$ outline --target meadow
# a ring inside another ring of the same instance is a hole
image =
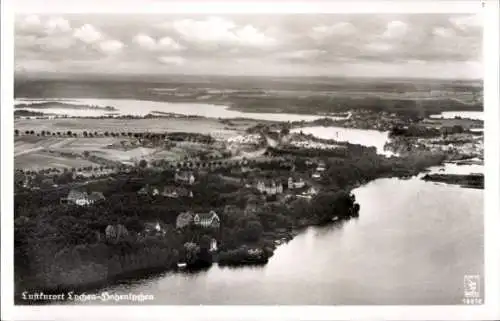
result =
[[[69,118],[65,119],[16,119],[14,125],[19,134],[14,140],[14,146],[15,168],[27,170],[50,168],[68,169],[92,166],[100,166],[91,157],[96,157],[105,162],[126,164],[131,165],[137,163],[142,159],[149,161],[160,160],[168,160],[177,161],[206,150],[203,144],[192,142],[177,142],[175,147],[169,148],[141,146],[134,137],[129,137],[127,133],[157,133],[186,132],[210,135],[215,138],[224,139],[244,133],[247,128],[255,125],[256,121],[242,120],[221,121],[214,119],[193,118],[123,119],[108,119]],[[83,132],[92,133],[98,132],[100,136],[84,137]],[[67,135],[68,130],[79,136],[73,137]],[[121,135],[113,137],[107,134],[116,133]],[[38,135],[43,131],[51,135]],[[25,134],[33,130],[35,134]]]

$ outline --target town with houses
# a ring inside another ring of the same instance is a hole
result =
[[[484,98],[484,63],[479,57],[484,31],[482,17],[469,14],[370,15],[325,13],[260,15],[204,14],[124,15],[52,13],[45,11],[14,16],[15,63],[12,106],[1,106],[13,116],[12,140],[13,176],[13,196],[13,291],[15,305],[131,304],[192,305],[364,305],[450,306],[460,304],[481,304],[485,293],[480,273],[484,267],[484,224],[485,172],[485,137],[489,121]],[[145,301],[130,299],[138,292],[154,299]],[[78,301],[59,297],[71,293],[79,296]]]

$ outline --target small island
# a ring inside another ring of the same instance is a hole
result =
[[[477,174],[460,175],[458,174],[427,174],[421,178],[424,180],[429,181],[458,185],[468,188],[484,189],[484,175],[479,173]]]

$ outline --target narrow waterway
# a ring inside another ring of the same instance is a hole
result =
[[[400,305],[460,304],[463,297],[463,281],[466,274],[483,274],[483,191],[423,181],[417,178],[407,180],[393,179],[379,179],[353,191],[361,206],[360,217],[347,222],[320,228],[309,228],[287,244],[279,247],[267,265],[263,267],[225,268],[214,266],[207,271],[193,274],[167,273],[161,276],[112,287],[105,290],[117,294],[137,293],[152,294],[156,299],[148,304],[174,305],[179,304],[197,305],[202,304],[292,304],[296,305],[373,304]]]

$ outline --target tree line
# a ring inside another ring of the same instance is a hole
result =
[[[208,144],[214,142],[215,139],[209,135],[194,133],[177,132],[165,133],[139,132],[130,132],[120,131],[122,132],[106,131],[102,132],[96,131],[89,131],[85,130],[80,132],[76,132],[72,130],[62,131],[57,131],[43,130],[39,131],[31,130],[24,130],[14,129],[14,136],[19,136],[23,135],[27,136],[52,137],[83,137],[87,138],[100,137],[120,137],[140,139],[161,140],[168,139],[174,141],[186,141],[206,143]]]

